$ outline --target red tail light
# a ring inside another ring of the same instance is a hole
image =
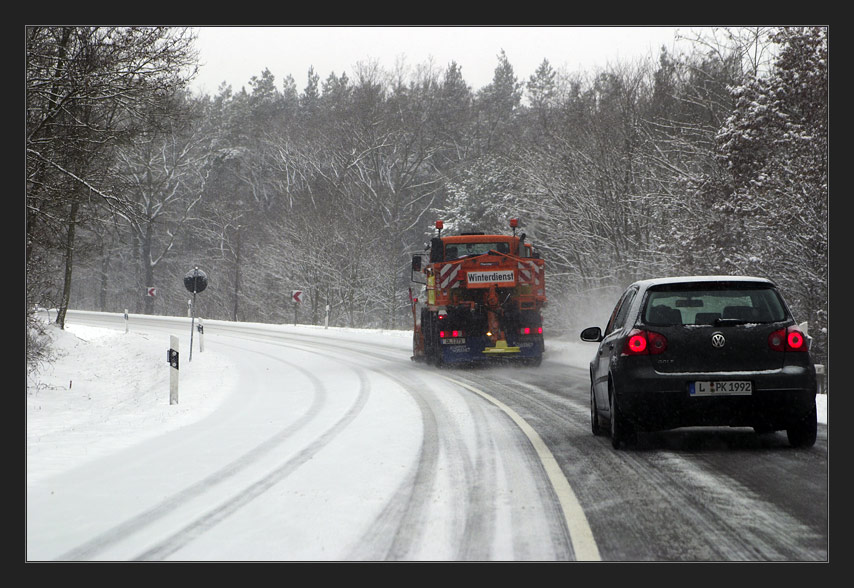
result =
[[[787,343],[790,348],[796,350],[802,350],[805,346],[805,341],[802,333],[798,331],[789,331],[787,334]]]
[[[522,327],[520,330],[520,334],[525,335],[529,335],[533,333],[539,334],[543,334],[543,330],[542,326],[534,328],[528,327]]]
[[[665,336],[657,332],[634,329],[629,334],[625,341],[622,355],[638,355],[659,354],[664,352],[667,348],[667,340]]]
[[[796,326],[791,326],[786,329],[781,329],[774,332],[769,335],[768,342],[770,348],[777,351],[803,352],[807,351],[806,337]]]
[[[647,340],[644,333],[640,332],[629,336],[626,345],[627,354],[644,354],[647,350]]]
[[[450,331],[440,330],[439,333],[440,338],[451,337],[455,338],[464,336],[464,332],[461,330],[452,330]]]

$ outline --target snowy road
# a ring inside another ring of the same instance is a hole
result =
[[[406,345],[372,346],[316,335],[295,334],[206,323],[205,352],[226,355],[239,369],[236,387],[217,410],[203,420],[28,485],[28,559],[183,560],[551,560],[576,558],[568,529],[585,526],[584,521],[568,524],[540,456],[527,436],[502,409],[449,380],[447,374],[423,369],[411,363]],[[166,333],[177,330],[157,320],[144,329]],[[580,555],[588,559],[597,557],[589,536]]]
[[[410,362],[409,338],[205,322],[205,359],[219,356],[237,367],[218,408],[200,420],[27,482],[27,560],[441,560],[824,561],[828,551],[826,426],[820,424],[818,444],[808,450],[790,450],[783,433],[759,436],[747,429],[683,430],[644,435],[637,450],[614,452],[607,438],[594,437],[589,431],[588,382],[584,368],[551,353],[540,368],[439,369]],[[165,337],[177,327],[155,319],[137,328]],[[176,324],[183,334],[187,319]],[[85,322],[85,314],[69,320]]]

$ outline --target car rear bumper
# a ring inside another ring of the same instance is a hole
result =
[[[771,430],[784,429],[808,415],[815,409],[816,381],[814,366],[790,366],[782,369],[757,372],[717,373],[689,373],[669,374],[658,372],[650,367],[637,367],[614,378],[615,388],[622,412],[643,430],[658,430],[689,426],[750,426]],[[693,396],[689,392],[690,383],[698,381],[749,381],[753,382],[753,392],[749,395]]]

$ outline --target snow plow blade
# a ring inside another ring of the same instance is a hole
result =
[[[520,348],[516,346],[508,346],[506,340],[500,340],[496,342],[496,347],[488,347],[483,349],[482,353],[487,354],[513,354],[520,353]]]

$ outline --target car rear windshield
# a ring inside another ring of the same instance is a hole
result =
[[[648,293],[642,315],[644,323],[651,325],[711,325],[776,322],[786,319],[786,311],[775,286],[750,283],[698,283],[696,284],[670,284],[652,287]]]

